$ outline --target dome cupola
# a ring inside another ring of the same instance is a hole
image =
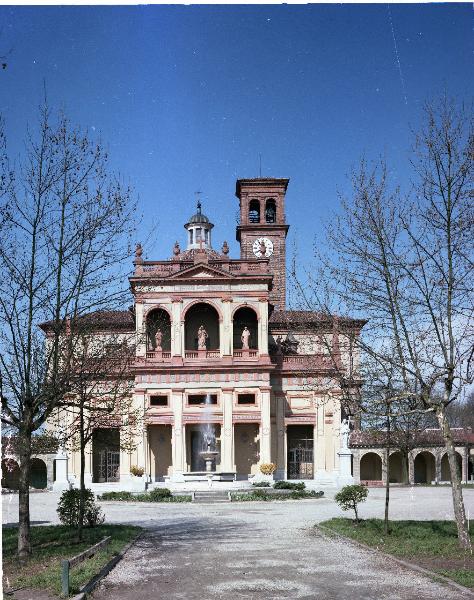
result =
[[[188,233],[188,239],[187,250],[196,249],[212,249],[211,240],[211,230],[214,226],[210,221],[208,217],[201,212],[201,202],[198,200],[197,207],[197,211],[184,226]]]

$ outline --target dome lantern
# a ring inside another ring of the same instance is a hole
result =
[[[211,230],[214,226],[210,221],[208,217],[201,212],[201,202],[198,200],[197,207],[197,211],[184,226],[188,233],[187,250],[198,249],[212,249],[211,240]]]

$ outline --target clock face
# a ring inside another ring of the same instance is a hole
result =
[[[273,252],[273,243],[268,238],[262,237],[256,240],[255,240],[252,247],[254,252],[255,256],[259,258],[272,256]]]

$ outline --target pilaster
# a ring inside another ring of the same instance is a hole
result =
[[[270,403],[270,387],[260,388],[261,415],[260,434],[260,463],[271,463],[271,419],[270,414],[271,410]]]
[[[233,389],[223,389],[223,424],[221,434],[221,470],[224,472],[234,472],[234,439],[233,416]]]
[[[281,395],[275,395],[276,409],[276,421],[277,443],[277,454],[276,459],[277,469],[275,473],[275,479],[285,479],[286,475],[286,437],[285,414],[285,398]]]
[[[268,302],[266,298],[259,298],[259,318],[258,351],[260,356],[264,355],[268,355]]]
[[[179,356],[184,356],[183,349],[184,327],[181,322],[182,298],[172,298],[171,313],[172,311],[171,334],[171,353],[172,357]]]
[[[179,389],[172,389],[172,407],[174,419],[174,424],[172,432],[172,454],[173,476],[173,480],[179,480],[185,469],[185,433],[183,423],[183,391]]]

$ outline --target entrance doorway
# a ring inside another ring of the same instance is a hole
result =
[[[314,475],[314,446],[313,427],[304,425],[291,425],[287,427],[287,475],[288,479],[313,479]]]
[[[118,428],[103,428],[94,430],[92,439],[93,457],[93,480],[100,483],[107,482],[116,482],[120,480],[120,432]]]

